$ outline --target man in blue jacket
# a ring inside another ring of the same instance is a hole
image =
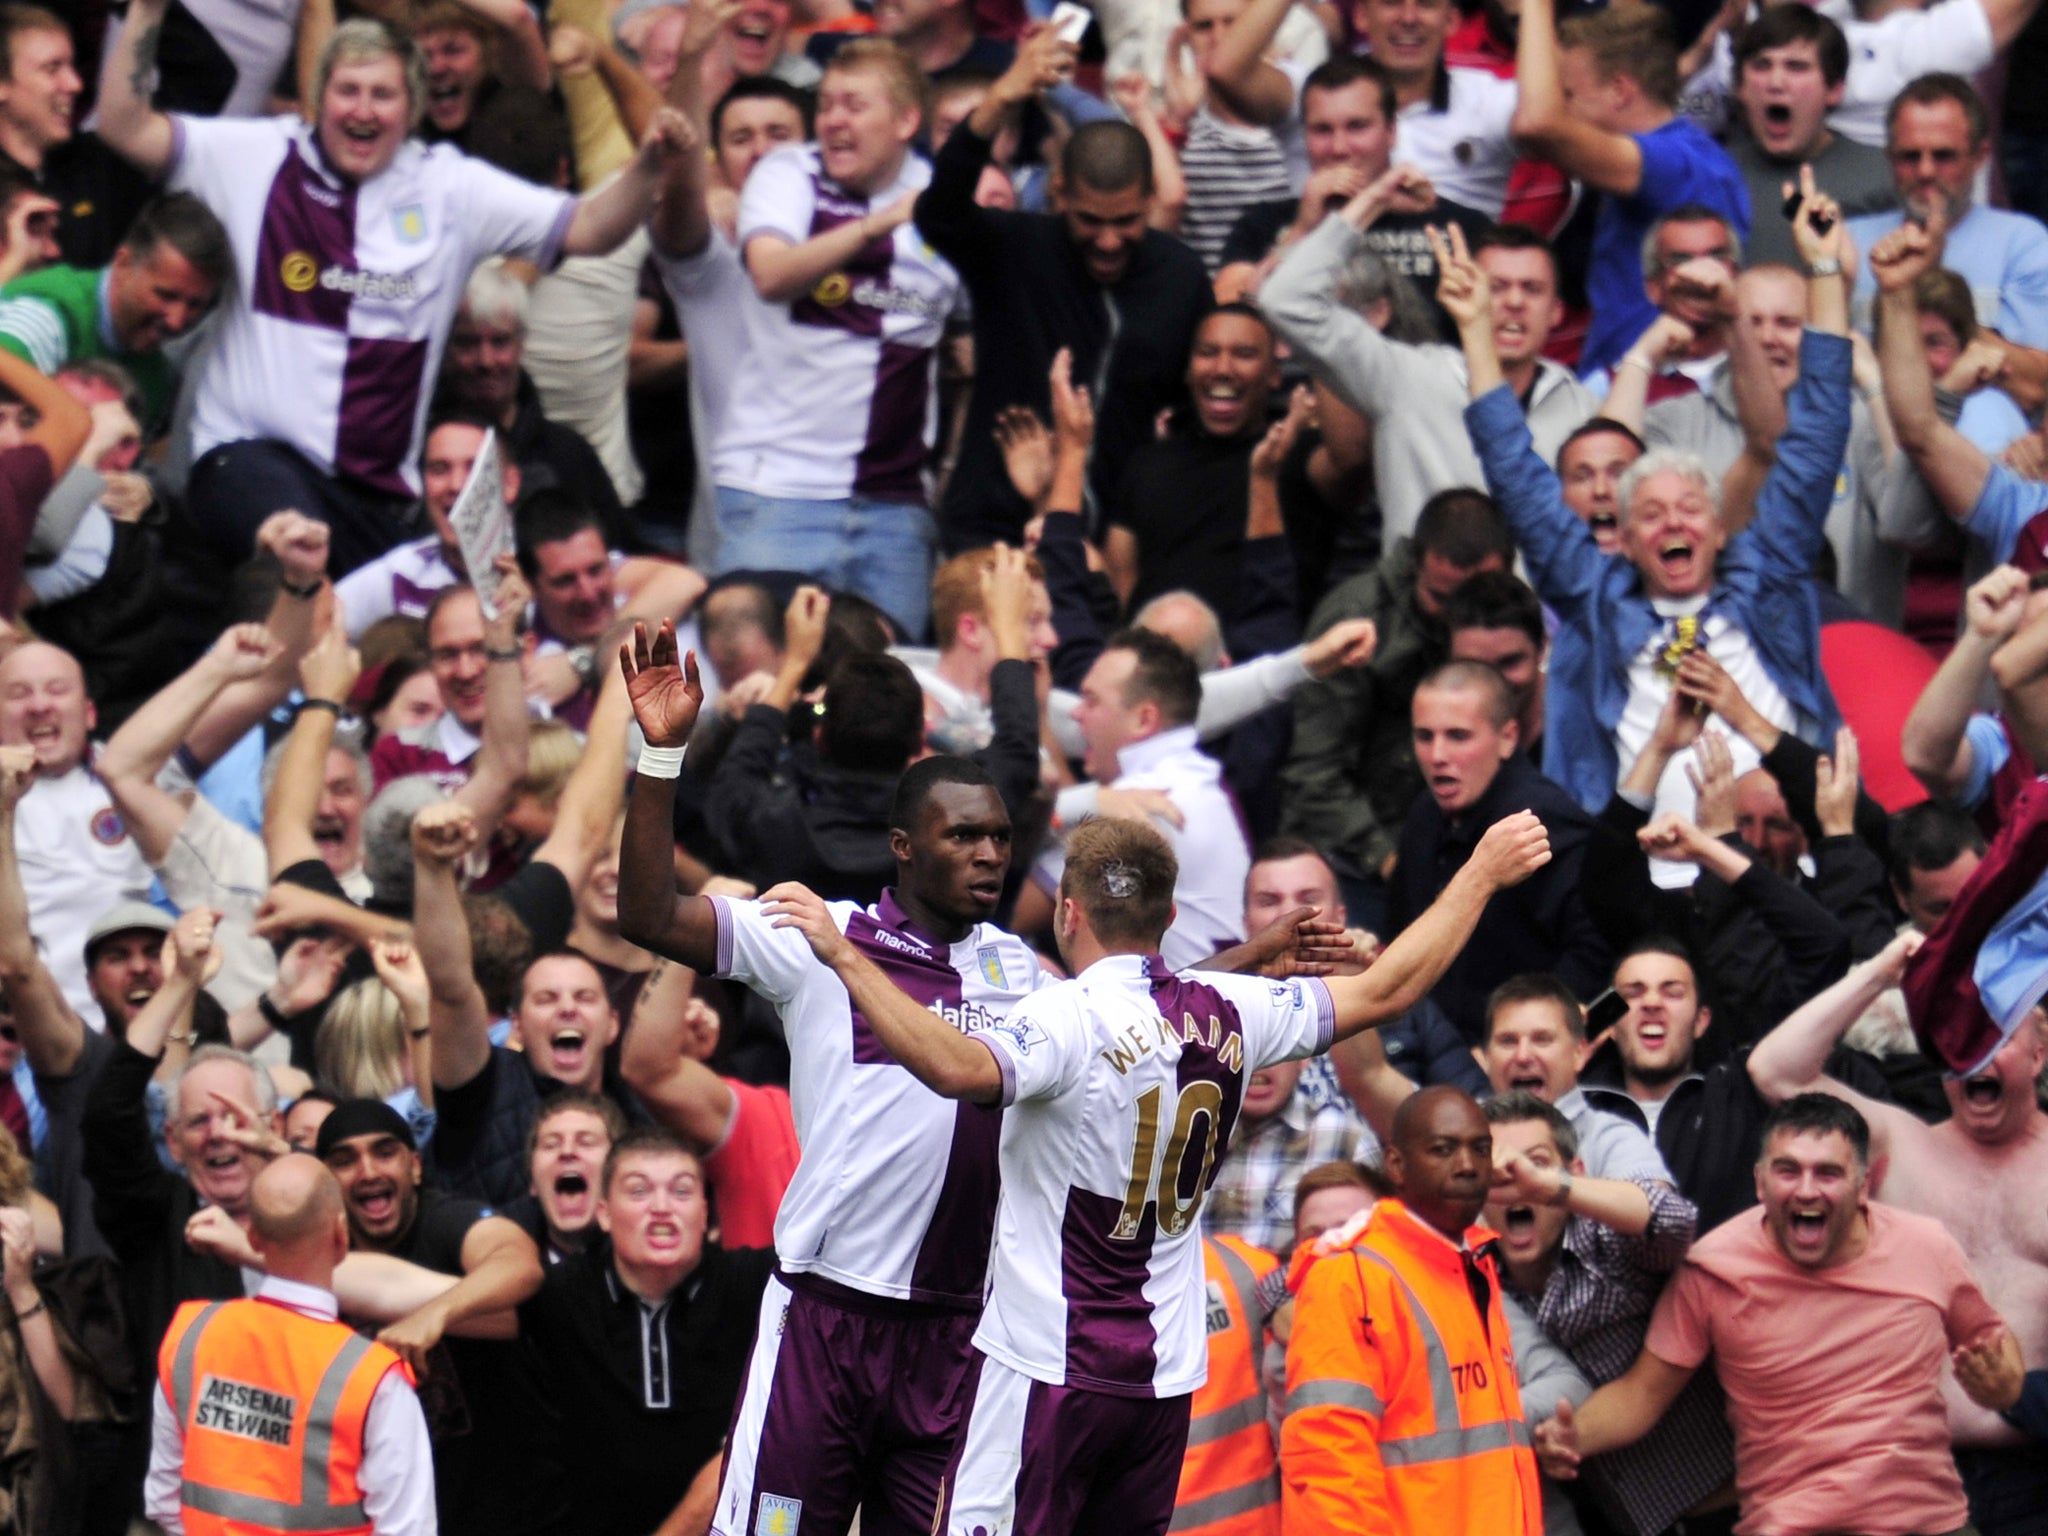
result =
[[[1648,740],[1686,652],[1701,647],[1763,695],[1759,708],[1808,740],[1831,740],[1839,718],[1821,667],[1815,566],[1850,423],[1850,353],[1839,211],[1806,177],[1803,209],[1793,232],[1810,272],[1809,317],[1786,428],[1755,497],[1755,515],[1745,528],[1731,528],[1720,510],[1720,485],[1696,458],[1660,449],[1637,460],[1622,483],[1622,558],[1602,555],[1588,526],[1565,504],[1555,472],[1534,453],[1521,410],[1494,357],[1487,283],[1467,256],[1458,230],[1439,256],[1440,299],[1460,327],[1473,397],[1465,418],[1492,493],[1508,517],[1534,587],[1559,618],[1550,672],[1543,770],[1596,814],[1613,795],[1622,770]]]

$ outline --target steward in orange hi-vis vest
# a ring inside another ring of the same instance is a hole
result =
[[[268,1299],[184,1303],[166,1334],[159,1356],[159,1382],[183,1432],[182,1517],[187,1536],[256,1536],[260,1533],[350,1533],[371,1531],[357,1477],[364,1458],[364,1432],[372,1399],[385,1375],[394,1368],[411,1376],[396,1353],[336,1321],[311,1317]]]
[[[1490,1254],[1465,1251],[1388,1198],[1364,1215],[1298,1250],[1289,1273],[1297,1304],[1288,1355],[1286,1415],[1281,1436],[1284,1523],[1289,1530],[1386,1536],[1541,1536],[1541,1493],[1499,1290],[1497,1267]],[[1492,1234],[1476,1226],[1466,1233],[1466,1250],[1477,1250]]]
[[[1259,1281],[1279,1267],[1279,1260],[1235,1237],[1206,1237],[1203,1244],[1206,1288],[1208,1374],[1205,1385],[1193,1393],[1188,1441],[1170,1532],[1193,1536],[1278,1536],[1281,1527],[1277,1453],[1269,1424],[1259,1366],[1266,1332],[1256,1293]]]

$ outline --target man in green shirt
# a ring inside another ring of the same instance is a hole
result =
[[[166,424],[174,390],[173,371],[161,348],[190,329],[205,315],[233,272],[231,250],[219,220],[200,200],[187,194],[170,194],[152,201],[137,217],[107,267],[95,270],[58,264],[27,274],[0,290],[0,345],[50,376],[80,358],[109,358],[127,368],[142,392],[148,432]]]

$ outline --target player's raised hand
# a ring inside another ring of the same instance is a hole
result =
[[[1352,933],[1341,924],[1323,917],[1319,908],[1304,906],[1293,909],[1251,936],[1246,945],[1255,959],[1254,970],[1260,975],[1276,979],[1300,976],[1325,976],[1357,967],[1358,957]]]
[[[678,650],[673,623],[664,619],[651,643],[644,625],[636,622],[631,643],[620,646],[620,661],[634,713],[648,744],[657,747],[686,746],[704,698],[694,652],[685,653],[678,664]]]
[[[1528,878],[1550,861],[1551,851],[1546,828],[1534,812],[1523,810],[1497,821],[1483,834],[1471,857],[1471,863],[1495,890],[1506,889]]]
[[[761,899],[762,912],[771,917],[774,928],[793,928],[804,937],[819,960],[832,967],[857,954],[833,918],[825,902],[800,882],[784,882],[770,888]]]

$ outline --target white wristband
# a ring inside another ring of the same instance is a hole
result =
[[[642,747],[636,765],[636,773],[650,778],[674,780],[680,776],[686,750],[684,746],[666,747],[647,745]]]

